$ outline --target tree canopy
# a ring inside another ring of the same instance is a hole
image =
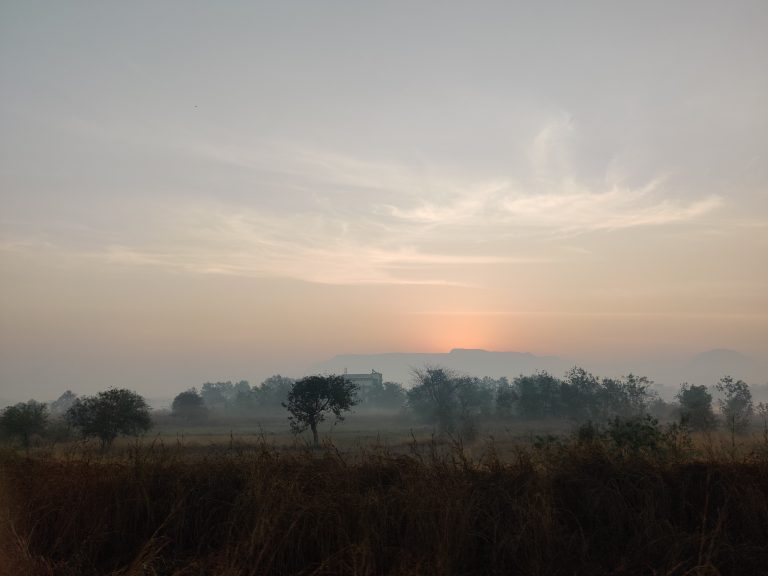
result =
[[[143,397],[130,390],[113,388],[91,396],[78,398],[65,414],[65,418],[69,424],[78,429],[84,437],[93,437],[99,439],[103,448],[109,447],[116,437],[120,435],[137,435],[148,430],[151,426],[150,409]]]
[[[174,399],[172,403],[172,414],[176,417],[191,423],[203,421],[207,418],[208,410],[202,397],[194,387],[178,394]]]
[[[30,442],[32,435],[42,433],[46,425],[48,417],[48,413],[46,404],[31,400],[25,403],[19,403],[15,405],[7,407],[0,413],[0,428],[7,436],[20,438],[25,448],[29,448]]]
[[[308,428],[312,430],[314,446],[319,447],[318,424],[326,419],[326,415],[333,414],[338,422],[343,420],[343,412],[349,411],[358,401],[357,396],[358,386],[339,375],[332,375],[326,376],[317,375],[304,378],[295,382],[288,394],[287,401],[283,405],[290,413],[289,419],[292,430],[296,433],[300,433]]]
[[[743,380],[735,380],[730,376],[724,376],[716,385],[717,390],[722,396],[718,401],[721,413],[728,429],[735,433],[742,433],[748,428],[753,414],[753,406],[752,395],[748,385]]]
[[[717,420],[712,409],[712,396],[704,385],[691,385],[683,383],[676,397],[680,404],[680,420],[694,430],[709,430],[715,428],[717,424]]]

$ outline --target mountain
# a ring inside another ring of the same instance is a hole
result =
[[[454,349],[447,353],[391,353],[364,355],[340,355],[313,367],[315,371],[341,373],[345,371],[352,373],[366,373],[372,370],[382,373],[385,381],[394,381],[409,385],[413,380],[413,371],[428,366],[438,366],[455,370],[464,374],[481,377],[486,376],[497,378],[503,376],[511,378],[521,374],[529,374],[539,370],[544,370],[560,376],[575,363],[553,356],[537,356],[529,353],[513,352],[499,352],[476,349]]]
[[[368,373],[372,370],[382,373],[385,380],[400,382],[407,386],[413,384],[413,370],[431,366],[445,367],[472,376],[507,377],[511,379],[520,374],[530,374],[538,370],[543,370],[561,378],[567,370],[578,364],[599,377],[620,377],[630,373],[649,377],[662,397],[671,400],[677,392],[681,383],[702,384],[712,387],[725,375],[744,380],[752,386],[768,383],[768,368],[765,364],[733,350],[717,349],[703,352],[691,358],[652,358],[595,362],[585,362],[553,356],[538,356],[530,353],[512,352],[500,352],[472,349],[454,349],[447,353],[393,353],[362,355],[340,355],[314,366],[312,371],[340,373],[347,371],[353,373]]]
[[[751,383],[756,383],[765,374],[757,361],[736,351],[724,349],[713,349],[694,356],[685,368],[690,378],[698,383],[717,382],[723,375],[729,375],[737,379],[741,379]]]

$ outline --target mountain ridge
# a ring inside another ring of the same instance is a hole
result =
[[[599,376],[616,377],[632,373],[651,378],[664,396],[673,395],[681,383],[685,382],[713,386],[722,376],[729,375],[752,384],[763,384],[768,378],[768,368],[757,360],[734,350],[718,348],[703,351],[694,355],[664,360],[638,359],[627,361],[592,361],[584,362],[577,359],[552,355],[538,355],[529,352],[455,348],[447,352],[392,352],[369,354],[339,354],[312,367],[317,371],[341,373],[345,371],[356,373],[375,371],[381,372],[385,379],[409,385],[414,381],[414,370],[428,366],[440,366],[473,376],[505,377],[510,378],[539,371],[547,371],[559,377],[575,366],[580,366]]]

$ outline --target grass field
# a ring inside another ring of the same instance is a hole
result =
[[[2,500],[0,567],[4,574],[54,575],[355,574],[676,574],[768,574],[768,448],[760,433],[734,439],[724,433],[694,436],[691,444],[669,442],[655,449],[625,449],[603,441],[578,441],[565,422],[488,424],[475,442],[433,437],[431,429],[400,417],[353,415],[343,424],[325,428],[324,448],[315,451],[289,434],[282,418],[185,428],[163,424],[141,441],[121,440],[105,454],[95,445],[77,443],[37,448],[28,457],[7,448],[0,455],[0,493]]]

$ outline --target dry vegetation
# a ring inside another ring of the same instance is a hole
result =
[[[430,441],[363,448],[337,448],[329,444],[321,451],[310,451],[298,444],[279,446],[264,440],[223,436],[220,443],[158,441],[118,445],[105,455],[92,446],[76,445],[25,456],[9,450],[2,453],[2,569],[7,574],[53,575],[360,574],[768,574],[768,458],[760,437],[732,448],[727,436],[700,437],[695,445],[670,443],[656,450],[619,449],[604,442],[537,436],[528,443],[486,440],[470,447]]]

